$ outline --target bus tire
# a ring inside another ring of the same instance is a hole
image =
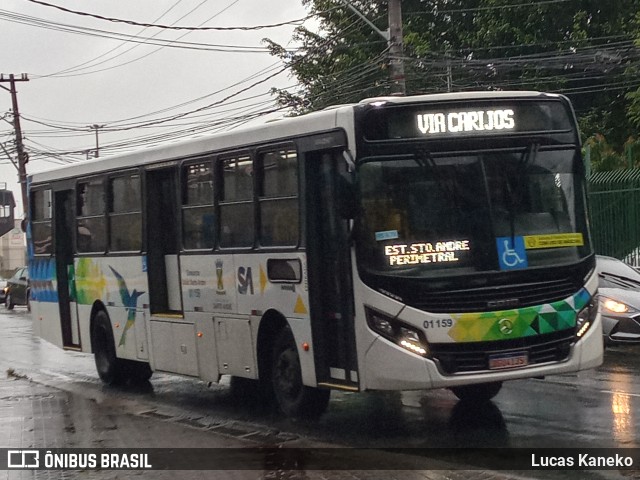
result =
[[[460,386],[458,387],[451,387],[450,389],[456,396],[460,400],[465,402],[486,403],[495,397],[500,391],[502,386],[502,382],[492,382],[488,383],[484,383]]]
[[[111,324],[107,314],[103,310],[99,310],[96,314],[92,331],[92,342],[96,367],[100,379],[107,385],[112,385],[120,383],[123,378],[124,362],[116,357],[115,344]]]
[[[273,392],[279,410],[286,416],[296,418],[317,419],[325,412],[329,402],[330,390],[308,387],[303,384],[299,356],[290,327],[285,327],[278,335],[274,344],[271,373],[271,377]]]
[[[135,384],[143,384],[149,381],[153,373],[148,362],[144,362],[131,360],[119,360],[123,365],[123,379]]]

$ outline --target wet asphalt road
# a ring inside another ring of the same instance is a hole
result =
[[[251,388],[224,378],[220,385],[209,386],[199,380],[171,375],[155,374],[146,388],[106,387],[99,382],[91,355],[63,351],[31,335],[31,320],[27,310],[18,307],[10,313],[0,305],[0,364],[9,366],[19,373],[76,391],[92,392],[137,402],[187,418],[221,418],[247,423],[266,432],[285,432],[330,444],[366,447],[511,447],[638,448],[640,443],[640,347],[617,347],[606,349],[604,366],[598,369],[575,374],[506,383],[493,402],[483,407],[469,408],[458,402],[451,392],[441,390],[433,391],[349,394],[334,392],[329,410],[318,422],[310,423],[282,419],[265,410],[253,400]]]

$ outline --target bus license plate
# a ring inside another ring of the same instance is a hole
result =
[[[489,360],[489,369],[493,370],[502,369],[515,368],[524,366],[528,365],[528,356],[527,352],[514,352],[516,353],[490,355]]]

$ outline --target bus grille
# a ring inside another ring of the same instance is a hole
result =
[[[494,287],[485,287],[473,289],[453,290],[442,292],[424,292],[413,299],[407,298],[407,304],[418,309],[434,313],[458,313],[499,310],[514,308],[518,308],[561,300],[570,296],[580,289],[580,285],[573,279],[566,278],[560,280],[511,285],[502,285]]]
[[[435,344],[430,345],[433,358],[437,360],[438,366],[442,373],[449,375],[489,371],[489,356],[497,354],[528,352],[528,366],[532,365],[563,361],[567,359],[570,353],[574,338],[575,329],[569,329],[559,332],[514,340],[479,343]]]

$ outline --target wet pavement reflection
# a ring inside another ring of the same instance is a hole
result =
[[[111,402],[141,403],[192,420],[248,422],[267,433],[284,432],[333,444],[363,447],[393,448],[398,447],[574,447],[639,447],[640,417],[640,383],[638,375],[640,364],[640,346],[615,347],[607,349],[603,366],[595,370],[547,378],[508,382],[493,401],[482,405],[459,401],[447,390],[404,392],[333,393],[328,412],[317,423],[282,419],[260,402],[255,383],[224,377],[220,384],[209,385],[196,379],[156,373],[144,387],[105,387],[98,380],[92,356],[74,352],[64,352],[45,342],[31,336],[31,321],[26,311],[6,312],[0,305],[0,327],[4,333],[0,346],[0,363],[26,375],[45,377],[70,389],[90,390],[109,397]]]

